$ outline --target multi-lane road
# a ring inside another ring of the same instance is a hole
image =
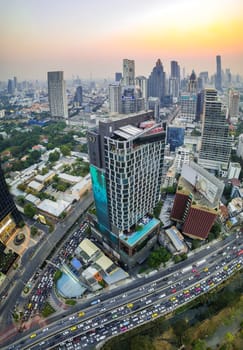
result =
[[[80,215],[86,211],[88,207],[92,204],[93,200],[92,192],[88,194],[82,202],[78,202],[74,208],[70,216],[62,223],[58,223],[54,232],[53,232],[48,236],[48,240],[43,241],[39,246],[33,248],[32,252],[28,251],[26,253],[22,258],[21,266],[21,270],[16,273],[13,280],[13,285],[7,286],[5,290],[1,292],[1,296],[8,294],[7,299],[2,301],[0,304],[0,311],[1,327],[2,331],[5,327],[8,327],[12,323],[12,319],[10,311],[19,297],[25,285],[38,269],[40,266],[47,258],[53,249],[66,233],[70,227],[74,224],[75,221],[79,219]]]
[[[242,268],[243,262],[243,256],[239,253],[243,247],[242,235],[231,235],[230,237],[198,252],[185,261],[170,268],[157,272],[151,276],[137,279],[124,286],[103,293],[95,298],[87,300],[81,304],[74,306],[71,310],[60,316],[54,316],[46,327],[41,329],[37,328],[19,335],[11,346],[7,346],[3,349],[27,349],[31,350],[44,349],[89,349],[108,338],[126,331],[139,325],[171,312],[182,305],[213,288],[228,278],[236,271]]]

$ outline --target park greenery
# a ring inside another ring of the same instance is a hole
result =
[[[72,306],[74,306],[76,304],[76,300],[72,299],[67,299],[66,301],[65,299],[65,304]]]
[[[56,281],[59,280],[62,276],[62,271],[58,270],[56,270],[56,271],[53,278],[54,278],[54,282],[58,282]]]
[[[61,180],[58,176],[59,175],[55,175],[53,179],[52,186],[52,188],[56,189],[57,191],[64,192],[71,186],[69,182],[68,184],[67,182]]]
[[[58,160],[60,156],[60,153],[54,149],[58,147],[63,156],[69,156],[74,149],[80,152],[87,152],[87,145],[81,145],[74,139],[73,135],[81,136],[85,136],[84,132],[70,130],[66,130],[66,123],[61,121],[59,122],[51,123],[43,127],[28,125],[24,122],[17,124],[15,122],[1,123],[0,130],[6,132],[7,137],[0,136],[0,152],[2,155],[2,164],[8,163],[7,167],[4,166],[5,175],[12,171],[20,171],[34,164],[36,164],[40,161],[41,151],[37,150],[32,150],[33,146],[40,144],[48,150],[55,150],[50,154],[49,161],[54,162]]]
[[[24,214],[29,218],[33,218],[37,211],[37,209],[30,203],[26,203],[24,206]]]
[[[38,231],[37,227],[33,225],[32,227],[31,225],[31,235],[34,236],[38,233]]]
[[[166,263],[171,257],[172,256],[170,252],[164,247],[161,247],[151,252],[148,258],[148,260],[147,262],[149,267],[152,268],[158,268],[162,263]]]
[[[56,311],[47,301],[44,306],[41,315],[42,313],[42,316],[46,318],[47,317],[56,312]]]

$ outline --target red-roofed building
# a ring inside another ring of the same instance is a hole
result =
[[[179,178],[178,186],[170,216],[172,221],[176,221],[180,225],[182,233],[194,239],[198,239],[202,240],[206,239],[217,216],[221,213],[219,209],[220,198],[222,194],[224,186],[222,183],[202,168],[197,165],[190,164],[190,166],[184,164],[184,175]]]
[[[175,197],[171,213],[171,220],[173,220],[181,222],[183,221],[183,218],[187,203],[189,198],[188,194],[177,192]]]
[[[202,240],[206,239],[217,216],[217,213],[213,210],[202,208],[195,206],[191,206],[189,210],[182,228],[182,233],[192,238],[197,239],[202,239]]]

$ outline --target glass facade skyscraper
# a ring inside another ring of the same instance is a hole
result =
[[[67,119],[68,117],[67,97],[66,96],[66,84],[64,80],[63,79],[63,72],[61,71],[56,71],[52,72],[48,72],[48,94],[49,102],[51,117],[58,119],[63,118]]]
[[[165,73],[160,59],[158,59],[155,66],[152,71],[149,77],[148,82],[148,97],[157,97],[160,99],[160,103],[163,105],[165,94]]]
[[[185,129],[181,127],[171,126],[170,125],[167,129],[166,143],[170,145],[170,151],[175,151],[175,149],[183,145],[184,143],[184,141]]]
[[[143,112],[124,117],[115,117],[99,122],[99,128],[88,132],[91,175],[99,229],[103,234],[109,244],[120,254],[124,253],[132,257],[139,249],[138,247],[143,240],[143,246],[157,231],[160,222],[152,217],[152,213],[160,198],[160,192],[165,141],[165,131],[160,123],[156,123],[151,112]],[[142,224],[144,230],[136,231],[136,225]]]
[[[9,192],[4,176],[4,174],[0,165],[0,241],[5,244],[11,236],[12,232],[13,232],[15,227],[22,219],[21,215],[17,209],[12,197],[10,193]]]
[[[202,133],[202,140],[201,147],[199,155],[198,164],[209,170],[218,171],[222,169],[227,170],[230,157],[231,149],[231,141],[229,135],[229,127],[226,121],[226,117],[222,110],[222,103],[218,100],[217,93],[216,89],[204,89],[204,105]]]

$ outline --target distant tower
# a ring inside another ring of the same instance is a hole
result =
[[[137,78],[136,76],[135,82],[136,86],[140,88],[142,97],[147,101],[147,96],[148,92],[147,89],[148,85],[148,81],[146,77],[142,76],[138,76]]]
[[[237,156],[242,158],[243,160],[243,134],[240,134],[238,140],[237,152]]]
[[[160,99],[160,103],[163,104],[163,102],[165,94],[165,73],[160,59],[158,59],[155,66],[152,71],[149,77],[148,82],[148,97],[157,97]]]
[[[83,102],[83,93],[82,86],[78,86],[76,89],[75,97],[74,98],[74,102],[75,102],[79,105],[77,106],[81,106]]]
[[[8,94],[13,95],[14,93],[14,89],[15,91],[14,86],[14,81],[11,79],[8,80],[8,84],[7,88]]]
[[[180,80],[180,66],[179,66],[177,61],[171,61],[171,78],[178,78],[176,79]]]
[[[18,86],[17,77],[15,76],[13,81],[14,83],[14,88],[16,92],[18,88],[17,84]]]
[[[0,165],[0,242],[4,243],[5,245],[14,232],[17,223],[18,225],[22,220],[22,218],[19,212],[16,207],[12,197],[10,193],[9,192],[8,187],[5,180],[3,172]]]
[[[227,170],[231,151],[231,140],[229,136],[229,128],[226,119],[225,115],[222,111],[222,103],[218,101],[217,92],[215,89],[204,89],[204,108],[203,115],[202,136],[202,140],[201,147],[199,155],[198,164],[211,171],[216,171]]]
[[[67,119],[68,117],[67,97],[66,96],[66,85],[64,80],[63,79],[63,72],[61,71],[55,71],[53,72],[48,72],[48,92],[49,102],[51,117],[54,118],[58,119],[62,118]]]
[[[122,73],[120,72],[116,72],[115,75],[115,82],[121,82],[122,78]]]
[[[109,109],[110,113],[121,113],[121,88],[120,84],[110,84],[109,87]]]
[[[127,86],[131,85],[135,85],[135,60],[123,59],[123,85]]]
[[[148,100],[148,104],[147,102],[148,106],[147,105],[148,109],[149,110],[153,110],[154,112],[154,117],[157,122],[161,121],[160,120],[160,101],[158,97],[149,97]]]
[[[178,147],[183,146],[184,142],[185,129],[182,127],[175,126],[171,125],[172,126],[168,126],[167,131],[166,139],[166,143],[170,145],[170,151],[174,152]]]
[[[188,87],[188,92],[192,93],[196,93],[197,91],[197,81],[195,71],[193,70],[190,77]]]
[[[197,94],[196,92],[197,88],[197,84],[196,75],[194,71],[194,69],[191,74],[187,88],[187,92],[183,93],[181,93],[179,102],[180,102],[181,113],[180,114],[181,121],[185,122],[186,123],[191,123],[196,119],[197,101]]]
[[[229,114],[230,118],[236,118],[239,114],[240,95],[241,94],[237,91],[233,91],[235,90],[231,89],[229,91],[228,99],[229,97],[228,104],[229,110]]]
[[[215,88],[220,91],[222,90],[222,74],[221,61],[221,57],[222,56],[218,55],[216,57],[216,69],[215,84]]]
[[[135,86],[127,86],[122,88],[122,97],[121,101],[122,105],[122,114],[126,114],[135,113],[140,111],[145,110],[145,101],[143,97],[141,97],[141,91],[140,89],[136,89]]]
[[[169,82],[169,95],[172,96],[173,99],[178,99],[180,90],[180,66],[179,66],[177,61],[171,61],[171,72]]]

